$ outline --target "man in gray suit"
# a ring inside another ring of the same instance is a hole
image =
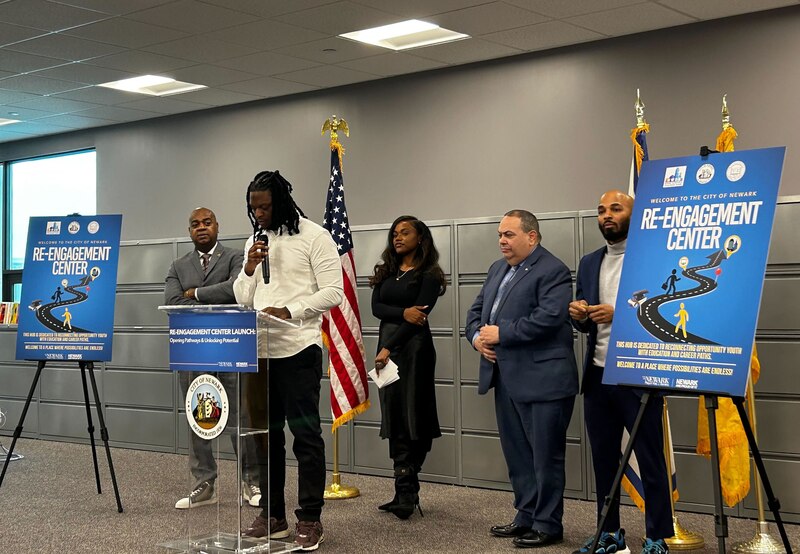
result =
[[[243,254],[241,250],[228,248],[217,242],[219,227],[215,214],[209,209],[201,207],[191,211],[188,231],[196,249],[173,262],[167,274],[165,288],[165,303],[170,305],[221,304],[236,303],[232,285],[243,265]],[[189,430],[189,465],[194,481],[190,494],[177,502],[174,508],[187,509],[218,502],[215,484],[217,469],[210,441],[204,440]],[[251,505],[257,506],[260,499],[259,478],[254,466],[255,457],[248,440],[243,455],[243,493]],[[236,397],[235,374],[224,372],[217,375],[225,387],[230,400],[230,421],[236,421],[238,402]],[[185,395],[191,382],[199,373],[183,371],[179,375],[183,395]],[[234,450],[236,447],[236,436],[231,434]]]
[[[481,355],[478,394],[485,394],[493,387],[499,436],[514,494],[515,517],[511,523],[492,526],[490,531],[494,536],[512,538],[515,546],[527,548],[545,547],[563,541],[563,495],[565,484],[566,431],[570,420],[577,391],[577,368],[573,351],[573,337],[567,309],[572,293],[570,270],[542,246],[538,221],[532,213],[524,210],[513,210],[506,213],[498,226],[499,245],[503,257],[489,268],[486,281],[467,315],[465,336]]]

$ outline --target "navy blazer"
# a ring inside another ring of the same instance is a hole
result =
[[[512,398],[520,402],[548,401],[573,396],[578,392],[577,366],[574,357],[572,329],[569,322],[568,305],[572,297],[571,275],[566,265],[539,244],[522,264],[509,284],[496,313],[496,323],[499,328],[500,343],[495,346],[497,357],[496,366]],[[485,282],[467,315],[465,333],[470,344],[474,333],[487,323],[500,284],[508,268],[507,260],[501,259],[491,265]],[[493,380],[495,365],[481,356],[478,393],[484,394],[495,385]]]
[[[576,289],[576,300],[584,300],[590,305],[596,305],[600,303],[599,292],[599,278],[602,261],[607,251],[607,247],[605,246],[584,256],[580,262],[577,274]],[[588,334],[587,346],[583,369],[583,379],[581,385],[581,391],[585,393],[587,389],[602,382],[602,371],[595,371],[593,361],[597,340],[598,326],[588,318],[585,322],[572,321],[573,326],[579,331]]]

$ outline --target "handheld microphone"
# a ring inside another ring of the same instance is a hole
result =
[[[268,255],[263,258],[261,263],[263,280],[265,284],[269,284],[270,280],[270,274],[269,259]],[[257,235],[256,240],[264,242],[268,248],[268,235],[265,233],[261,233]]]

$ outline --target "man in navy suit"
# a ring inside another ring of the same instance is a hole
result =
[[[602,379],[633,204],[633,198],[622,192],[613,189],[603,195],[598,206],[598,223],[607,245],[583,257],[578,270],[575,301],[569,304],[569,312],[576,329],[589,335],[581,391],[584,395],[584,416],[592,453],[597,495],[597,515],[598,523],[605,498],[610,492],[619,465],[623,428],[630,430],[640,408],[642,392],[629,388],[602,384]],[[651,396],[634,442],[634,449],[640,469],[646,502],[646,539],[643,554],[666,554],[668,548],[664,540],[674,534],[663,444],[662,416],[663,398]],[[610,554],[626,550],[624,530],[620,528],[619,495],[611,506],[595,552]],[[575,553],[588,553],[592,539]]]
[[[485,394],[494,387],[496,416],[501,443],[514,493],[514,506],[517,512],[512,524],[492,526],[491,534],[501,537],[513,537],[514,545],[522,547],[540,547],[563,541],[563,495],[565,484],[566,433],[578,388],[577,369],[573,351],[573,337],[566,309],[572,296],[571,276],[567,267],[540,244],[541,238],[537,218],[525,210],[512,210],[505,214],[498,227],[499,245],[503,258],[492,264],[484,284],[467,316],[466,337],[481,355],[478,393]]]

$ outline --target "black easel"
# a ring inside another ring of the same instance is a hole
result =
[[[711,451],[712,480],[714,491],[715,515],[715,534],[718,540],[718,550],[720,554],[725,554],[725,539],[728,535],[727,517],[724,512],[720,473],[718,440],[716,424],[716,412],[720,399],[715,395],[705,395],[705,406],[708,412],[709,432]],[[779,511],[781,502],[774,496],[744,405],[744,399],[740,397],[731,397],[736,406],[767,496],[769,506],[773,514],[787,554],[792,554],[791,546]],[[628,441],[609,495],[605,498],[599,522],[589,552],[594,552],[596,548],[611,505],[617,500],[620,493],[620,487],[626,466],[630,459],[643,415],[650,398],[650,392],[646,391],[642,395],[640,408],[630,432]]]
[[[92,361],[79,361],[88,426],[87,428],[90,439],[98,494],[102,494],[94,435],[94,427],[91,415],[89,396],[86,375],[87,369],[93,392],[100,428],[100,434],[104,444],[117,505],[118,512],[122,514],[123,510],[108,441],[108,433],[106,428],[96,381],[93,371],[94,367]],[[37,364],[37,369],[18,424],[14,431],[11,445],[0,475],[0,485],[1,487],[16,443],[22,432],[24,422],[39,380],[46,361],[40,360]]]

